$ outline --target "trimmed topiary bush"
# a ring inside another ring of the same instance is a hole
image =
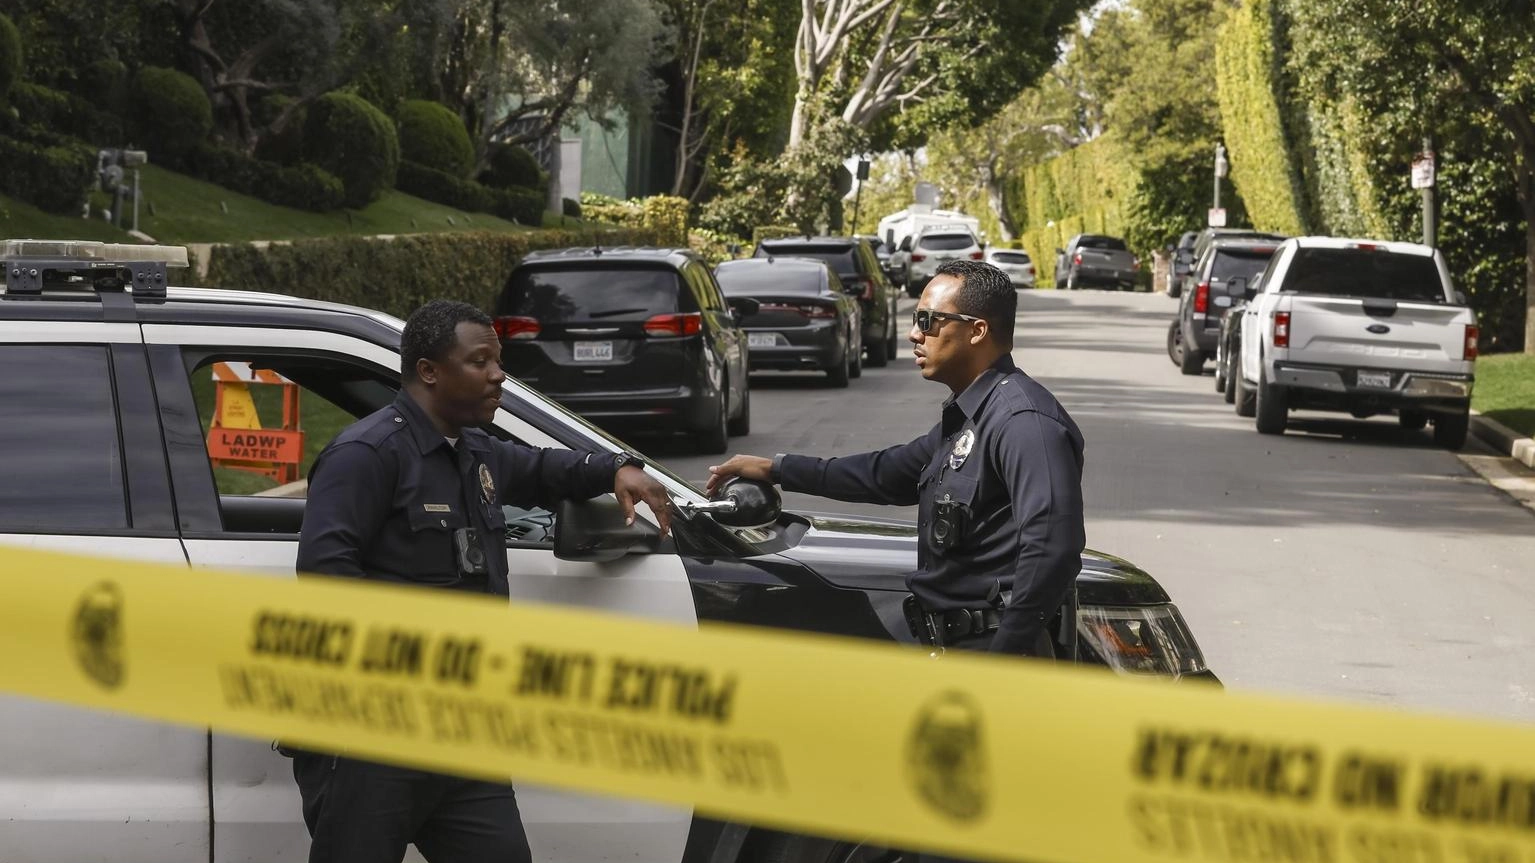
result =
[[[52,213],[79,215],[95,179],[96,151],[91,147],[73,139],[36,131],[26,139],[0,137],[0,163],[6,167],[0,174],[0,191]]]
[[[108,58],[99,58],[83,66],[76,84],[75,92],[88,101],[97,109],[119,116],[126,114],[129,106],[129,78],[127,66],[119,60]]]
[[[22,78],[21,69],[24,57],[19,32],[9,17],[0,14],[0,102],[4,102],[13,84]]]
[[[301,106],[292,111],[281,131],[263,133],[257,144],[255,154],[260,159],[284,165],[299,164],[303,159],[304,131],[308,106]],[[252,119],[262,128],[269,127],[280,115],[298,100],[284,94],[271,94],[257,103]]]
[[[125,142],[122,122],[118,117],[100,110],[82,97],[23,81],[15,83],[10,92],[10,103],[21,123],[72,136],[99,146],[115,146]]]
[[[458,115],[441,103],[422,100],[408,100],[400,106],[398,130],[401,159],[459,178],[466,178],[473,166],[474,149],[464,124]]]
[[[304,163],[288,166],[253,158],[234,150],[202,143],[183,159],[183,168],[191,175],[231,190],[256,197],[270,203],[318,212],[332,211],[343,206],[345,195],[342,181],[332,174],[312,164]]]
[[[472,212],[491,212],[494,199],[492,191],[477,183],[402,158],[397,177],[397,189],[408,194],[451,207]]]
[[[521,146],[505,144],[492,144],[487,154],[487,165],[478,178],[479,182],[492,188],[501,189],[519,188],[536,190],[547,189],[547,177],[532,154]]]
[[[319,98],[308,108],[304,129],[304,158],[339,177],[345,189],[345,206],[361,208],[377,199],[383,190],[394,185],[400,158],[398,138],[393,124],[383,112],[358,96],[333,91]]]
[[[567,217],[580,219],[582,216],[582,210],[580,202],[574,199],[568,198],[562,198],[562,204],[563,214]]]
[[[173,69],[158,67],[143,67],[133,79],[132,93],[135,133],[138,139],[146,143],[152,159],[173,164],[206,138],[212,127],[212,110],[208,97],[198,82],[188,75]]]
[[[545,197],[544,193],[536,189],[518,188],[492,188],[488,190],[493,197],[492,213],[500,217],[524,225],[536,227],[542,225],[543,220]]]

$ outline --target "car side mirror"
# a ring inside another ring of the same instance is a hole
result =
[[[898,250],[906,252],[911,251],[912,247],[910,237],[902,240]]]
[[[733,477],[720,485],[706,504],[679,503],[678,508],[684,516],[690,519],[700,514],[707,514],[721,525],[740,528],[758,528],[775,522],[781,514],[781,499],[777,491],[771,484],[737,477]]]
[[[735,297],[727,299],[733,317],[739,322],[742,317],[759,314],[761,305],[760,301],[747,297]]]
[[[614,497],[604,495],[593,499],[583,501],[563,500],[558,505],[553,538],[554,553],[557,559],[575,561],[612,562],[629,554],[655,551],[660,542],[659,530],[637,517],[633,525],[626,525],[622,507]]]

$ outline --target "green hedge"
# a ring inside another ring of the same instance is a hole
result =
[[[339,177],[345,187],[347,207],[361,208],[377,199],[383,190],[394,185],[400,159],[399,143],[393,122],[377,108],[360,97],[348,93],[332,92],[319,97],[308,107],[304,131],[304,158]]]
[[[486,157],[486,167],[477,178],[480,183],[493,188],[517,188],[547,190],[548,179],[531,153],[521,146],[502,143],[491,144]]]
[[[420,164],[408,159],[401,159],[396,181],[396,189],[430,201],[470,212],[490,212],[495,201],[492,191],[478,183]]]
[[[398,115],[398,130],[401,158],[457,178],[466,178],[474,163],[474,148],[462,119],[444,104],[423,100],[408,100],[401,104]]]
[[[1249,0],[1241,5],[1228,7],[1216,38],[1215,75],[1232,183],[1241,193],[1254,228],[1294,235],[1309,233],[1305,212],[1303,188],[1291,162],[1291,148],[1285,132],[1277,95],[1281,92],[1280,69],[1276,62],[1273,0]]]
[[[0,191],[51,213],[79,215],[96,180],[96,150],[82,143],[68,138],[35,131],[24,139],[0,137]]]
[[[1009,209],[1019,221],[1019,240],[1035,262],[1038,283],[1042,286],[1053,285],[1056,248],[1063,248],[1072,236],[1083,232],[1127,236],[1127,212],[1141,178],[1124,146],[1112,135],[1105,135],[1047,161],[1021,170],[1005,187]]]
[[[13,84],[21,78],[21,68],[24,57],[19,31],[8,16],[0,15],[0,103],[3,103]]]
[[[133,81],[133,98],[136,140],[149,146],[151,158],[161,162],[172,163],[206,138],[212,127],[212,108],[207,95],[195,79],[175,69],[147,66],[140,69]]]
[[[406,235],[387,240],[352,237],[337,237],[258,246],[247,244],[213,246],[204,285],[243,290],[276,291],[295,296],[357,305],[404,317],[430,299],[449,297],[491,309],[513,266],[530,251],[590,245],[655,245],[655,232],[636,230],[593,232],[546,230],[521,233],[445,233]]]
[[[545,192],[536,189],[520,188],[488,188],[492,199],[491,212],[500,217],[522,225],[537,227],[542,225],[545,208]]]
[[[118,146],[126,140],[122,122],[118,117],[99,109],[83,97],[28,82],[18,82],[10,89],[10,103],[20,122],[74,137],[98,146]]]
[[[340,179],[316,165],[305,163],[288,166],[253,158],[233,150],[203,143],[182,159],[181,167],[191,175],[231,190],[256,197],[269,203],[317,212],[329,212],[343,207],[346,192]]]

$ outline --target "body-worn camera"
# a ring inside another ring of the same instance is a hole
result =
[[[481,544],[479,531],[474,528],[458,528],[453,534],[458,572],[462,576],[488,576],[488,565],[485,552]]]
[[[935,502],[933,520],[930,528],[933,545],[939,549],[947,549],[953,546],[964,533],[969,514],[968,506],[962,502],[955,500],[946,492],[941,498]]]

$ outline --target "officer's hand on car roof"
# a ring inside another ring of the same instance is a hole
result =
[[[671,500],[663,485],[649,475],[641,468],[633,466],[624,466],[617,471],[614,482],[614,492],[623,509],[627,524],[632,525],[635,518],[635,504],[639,501],[646,503],[655,515],[662,538],[669,535],[671,516]]]
[[[710,476],[707,480],[705,490],[706,494],[712,495],[718,486],[732,477],[738,476],[751,480],[771,483],[773,460],[768,458],[736,454],[722,464],[710,466]]]

